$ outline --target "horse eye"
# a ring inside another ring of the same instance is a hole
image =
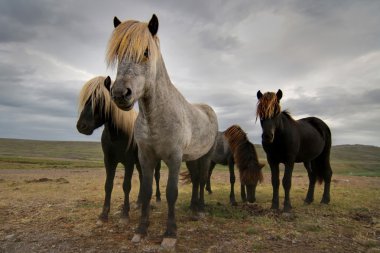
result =
[[[147,59],[149,56],[149,52],[147,48],[144,53],[144,55]]]

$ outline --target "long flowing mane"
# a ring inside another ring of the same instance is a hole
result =
[[[152,36],[148,28],[148,24],[144,22],[141,22],[133,20],[122,22],[122,23],[115,28],[108,43],[107,51],[106,56],[106,61],[109,66],[115,66],[116,62],[126,57],[135,62],[142,62],[144,59],[144,54],[147,49],[149,53],[149,58],[156,59],[159,52],[159,38],[156,36]]]
[[[131,136],[133,135],[133,130],[135,121],[138,113],[134,110],[126,111],[120,110],[112,100],[110,95],[104,84],[105,77],[101,76],[98,76],[86,82],[83,87],[81,91],[78,100],[78,111],[79,113],[83,110],[86,103],[90,98],[91,100],[93,111],[97,105],[101,111],[99,112],[107,118],[111,116],[113,124],[119,129]]]
[[[257,104],[256,118],[265,119],[271,118],[277,115],[281,112],[281,107],[277,98],[276,93],[272,92],[267,92],[263,94],[263,95],[259,100]]]
[[[247,135],[238,125],[233,125],[227,129],[224,133],[224,135],[228,141],[232,152],[234,157],[234,160],[239,169],[241,183],[246,184],[250,184],[264,181],[263,180],[263,175],[261,169],[264,165],[259,163],[258,156],[255,149],[254,145],[248,140]]]

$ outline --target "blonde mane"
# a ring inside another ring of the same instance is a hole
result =
[[[106,56],[106,61],[109,66],[114,67],[118,60],[119,62],[126,57],[134,62],[139,63],[147,59],[144,55],[145,51],[148,50],[150,59],[156,59],[159,53],[159,38],[156,36],[152,36],[148,28],[148,24],[147,23],[131,20],[122,22],[122,23],[115,28],[108,43],[107,51]]]
[[[267,92],[263,94],[263,95],[259,100],[257,104],[256,119],[256,121],[258,117],[261,119],[268,119],[273,117],[277,115],[281,112],[281,107],[277,98],[276,94],[273,92]]]
[[[92,108],[94,110],[96,106],[99,106],[101,115],[102,114],[107,118],[112,117],[112,122],[116,128],[126,133],[130,136],[134,136],[133,135],[134,124],[138,113],[134,110],[126,111],[120,110],[112,100],[110,95],[104,84],[105,77],[101,76],[98,76],[86,82],[83,87],[80,93],[78,100],[78,112],[81,113],[85,106],[86,102],[91,98]]]

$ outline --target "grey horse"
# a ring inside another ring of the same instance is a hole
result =
[[[174,248],[176,243],[177,229],[175,215],[175,205],[178,195],[178,184],[179,172],[182,161],[186,161],[192,175],[193,187],[192,206],[202,208],[202,198],[204,186],[206,182],[210,160],[210,155],[213,150],[218,129],[216,114],[210,106],[203,104],[190,104],[175,87],[170,80],[159,47],[159,40],[157,34],[159,24],[155,14],[148,23],[131,20],[123,22],[114,17],[114,29],[108,45],[106,60],[109,66],[117,65],[117,75],[111,90],[112,100],[123,110],[131,110],[138,100],[139,113],[135,123],[134,134],[139,151],[139,160],[141,164],[143,175],[143,195],[141,217],[140,222],[132,241],[140,242],[142,236],[146,235],[149,224],[150,201],[152,193],[152,184],[154,167],[159,160],[163,160],[169,169],[166,196],[168,204],[168,214],[166,230],[161,246],[165,248]]]

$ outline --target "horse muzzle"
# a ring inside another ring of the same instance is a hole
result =
[[[132,109],[134,105],[134,100],[132,97],[132,93],[131,89],[128,88],[124,90],[126,91],[121,92],[120,91],[112,91],[111,94],[112,99],[115,103],[121,110],[128,111]]]
[[[274,135],[270,133],[264,133],[266,134],[262,134],[262,142],[268,144],[272,143],[274,138]]]
[[[78,122],[76,127],[77,127],[78,132],[80,132],[82,134],[87,135],[91,135],[93,133],[94,129],[90,127],[86,124]]]

